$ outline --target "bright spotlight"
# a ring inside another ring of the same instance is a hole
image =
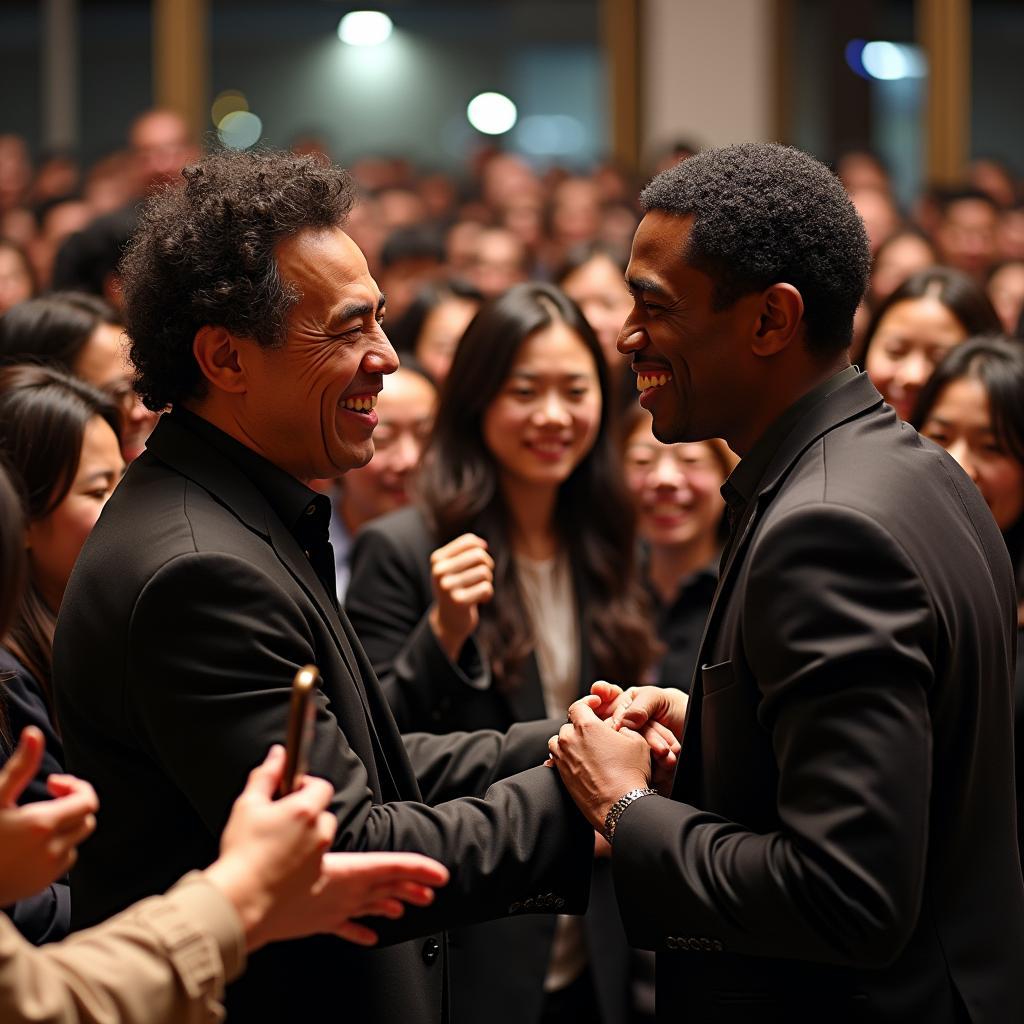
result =
[[[880,40],[866,42],[862,40],[852,40],[847,45],[845,53],[847,62],[853,71],[863,77],[880,81],[895,81],[911,78],[923,78],[927,72],[927,63],[921,50],[916,46]]]
[[[485,92],[474,97],[467,106],[467,118],[474,128],[484,134],[497,135],[504,134],[515,125],[517,118],[517,110],[515,104],[507,97],[497,92]]]
[[[355,46],[375,46],[383,43],[392,35],[393,25],[391,18],[382,12],[366,10],[351,12],[342,17],[338,27],[338,37],[344,43]]]
[[[233,111],[224,116],[218,124],[218,135],[222,143],[229,148],[241,150],[249,148],[260,139],[262,132],[262,123],[259,117],[248,111]]]
[[[244,94],[237,90],[225,90],[220,93],[213,102],[211,109],[211,118],[214,125],[219,126],[222,120],[230,113],[248,110],[248,102]]]

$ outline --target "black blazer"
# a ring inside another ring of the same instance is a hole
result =
[[[977,489],[949,456],[902,423],[861,373],[807,412],[778,449],[743,520],[711,611],[687,720],[672,800],[649,796],[626,809],[618,826],[612,862],[630,941],[658,952],[658,1020],[742,1021],[1005,1022],[1024,1020],[1024,892],[1015,836],[1011,729],[1016,597],[1005,545]]]
[[[507,729],[515,723],[542,719],[546,713],[538,664],[532,654],[524,664],[522,685],[504,693],[491,685],[491,673],[474,640],[467,641],[458,664],[453,664],[439,646],[426,618],[433,599],[429,554],[439,546],[420,511],[409,506],[369,523],[356,537],[351,556],[352,574],[345,607],[370,659],[401,728],[443,733],[467,729]],[[487,1019],[495,1024],[527,1024],[539,1020],[543,1007],[543,984],[550,958],[555,919],[543,917],[490,922],[451,933],[453,1018],[457,1024],[470,1024]],[[617,908],[608,860],[595,861],[590,906],[584,924],[592,975],[605,1024],[625,1024],[629,1011],[629,949]],[[588,693],[594,676],[592,655],[581,622],[579,658],[579,696]]]
[[[551,769],[537,768],[515,775],[543,757],[546,724],[469,735],[400,737],[369,663],[345,616],[339,613],[295,540],[254,485],[235,464],[172,416],[162,418],[144,455],[131,466],[81,553],[64,599],[55,640],[55,683],[69,769],[93,781],[102,803],[98,831],[83,847],[73,877],[75,927],[94,923],[214,859],[219,835],[247,773],[286,732],[290,679],[298,666],[312,661],[323,674],[309,769],[334,783],[338,850],[417,850],[445,862],[453,877],[430,908],[407,911],[399,922],[374,922],[386,949],[365,950],[326,936],[271,946],[252,957],[246,975],[228,991],[229,1020],[443,1021],[447,1017],[443,928],[519,912],[584,909],[593,836]],[[467,793],[482,798],[450,800]]]
[[[10,650],[0,645],[0,702],[7,717],[11,735],[11,747],[0,739],[0,765],[5,764],[10,757],[24,727],[34,725],[42,731],[45,741],[45,749],[39,770],[17,802],[21,804],[51,799],[46,783],[50,774],[64,772],[62,743],[50,716],[43,690],[34,676]],[[71,920],[70,890],[65,877],[52,883],[41,892],[25,898],[4,909],[23,936],[36,945],[59,940],[69,933]]]

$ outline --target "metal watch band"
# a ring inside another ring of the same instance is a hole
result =
[[[657,790],[652,788],[637,788],[627,792],[612,805],[608,811],[604,823],[603,834],[608,843],[612,843],[618,821],[626,807],[642,797],[653,795],[658,795]]]

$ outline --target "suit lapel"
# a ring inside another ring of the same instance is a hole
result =
[[[739,568],[755,527],[762,518],[772,498],[807,448],[831,430],[881,404],[882,397],[862,372],[840,387],[808,411],[784,440],[771,460],[756,494],[748,503],[736,528],[738,536],[721,571],[701,640],[687,711],[681,743],[680,765],[673,783],[673,798],[695,800],[699,795],[701,712],[703,697],[702,668],[712,654],[718,621],[732,591]]]
[[[388,757],[378,734],[359,663],[335,605],[294,537],[270,507],[258,489],[237,466],[169,416],[163,416],[146,447],[155,456],[204,489],[246,525],[269,543],[281,563],[314,605],[335,642],[348,669],[361,702],[378,760],[397,794],[401,793],[392,775]]]

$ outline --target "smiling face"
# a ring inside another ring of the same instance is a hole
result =
[[[485,445],[497,462],[504,482],[557,487],[565,481],[594,445],[600,426],[602,399],[594,357],[579,336],[563,322],[556,321],[523,340],[503,386],[484,413],[482,425]]]
[[[630,434],[624,452],[625,479],[638,511],[638,533],[652,545],[658,547],[705,547],[710,558],[717,546],[717,531],[725,507],[720,491],[725,478],[724,466],[709,443],[700,442],[666,445],[656,439],[649,422],[641,422]]]
[[[400,369],[387,382],[380,396],[376,410],[379,422],[374,435],[375,455],[368,465],[349,474],[344,481],[342,507],[346,523],[352,532],[364,523],[404,505],[410,500],[409,484],[418,465],[433,423],[437,395],[434,386],[422,375],[412,370]]]
[[[618,350],[631,355],[642,406],[652,413],[654,436],[666,443],[732,436],[735,427],[746,419],[750,353],[749,330],[752,315],[744,298],[725,310],[713,310],[714,282],[710,276],[686,264],[684,257],[693,219],[653,210],[645,215],[635,236],[626,276],[635,304],[619,335]]]
[[[989,507],[1000,530],[1008,530],[1024,513],[1024,466],[1008,452],[994,431],[989,400],[983,384],[975,378],[966,377],[950,382],[939,394],[921,429],[921,433],[938,443],[950,453],[975,483]]]
[[[614,372],[621,372],[624,361],[616,348],[616,342],[622,325],[632,306],[632,298],[623,281],[621,270],[609,256],[602,254],[597,254],[566,276],[562,283],[563,290],[581,309],[597,336],[609,366]]]
[[[938,364],[949,350],[966,339],[967,332],[950,310],[935,297],[926,295],[920,298],[908,299],[895,303],[882,318],[870,343],[865,368],[873,384],[903,420],[908,420],[920,391]]]
[[[288,315],[284,345],[269,349],[248,341],[244,346],[245,393],[237,413],[239,428],[257,451],[298,479],[331,478],[368,463],[373,454],[373,431],[378,422],[374,408],[385,374],[395,371],[399,361],[382,329],[383,299],[357,246],[340,228],[318,230],[306,229],[280,243],[276,251],[280,277],[301,296]]]

